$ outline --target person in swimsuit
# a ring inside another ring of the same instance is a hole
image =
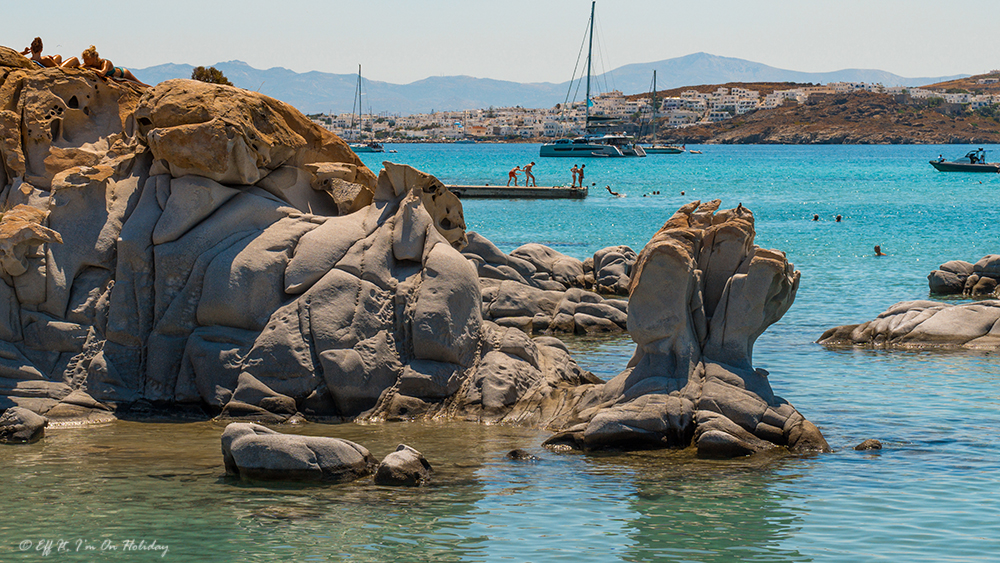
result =
[[[571,187],[576,187],[577,185],[580,170],[578,166],[574,165],[571,169],[572,177],[572,182]],[[581,186],[582,188],[582,183]]]
[[[530,162],[528,165],[524,165],[522,169],[525,174],[525,186],[528,187],[530,181],[532,186],[538,186],[532,173],[532,168],[535,164],[534,162]]]
[[[100,58],[95,46],[92,45],[82,53],[82,57],[83,63],[81,67],[91,70],[106,78],[123,79],[128,80],[145,87],[150,86],[138,80],[128,69],[114,66],[112,62],[106,59]],[[69,66],[71,61],[76,61],[75,57],[66,62],[63,66]],[[80,66],[78,60],[75,66]]]
[[[509,172],[509,176],[507,186],[511,186],[510,185],[512,179],[514,183],[514,187],[518,185],[517,180],[517,172],[521,170],[521,166],[517,166]]]
[[[63,63],[61,55],[41,55],[43,48],[43,43],[40,37],[35,37],[30,46],[25,48],[20,54],[25,55],[32,54],[29,58],[39,66],[45,68],[58,67]]]
[[[578,179],[580,187],[584,187],[584,172],[585,164],[581,164],[579,168],[578,175]]]

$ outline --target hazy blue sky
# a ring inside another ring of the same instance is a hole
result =
[[[168,62],[208,65],[237,58],[257,68],[284,67],[299,72],[353,73],[363,63],[366,78],[404,84],[431,76],[460,75],[528,82],[563,82],[571,77],[589,16],[590,0],[332,0],[242,0],[238,2],[205,0],[68,2],[0,0],[5,30],[1,44],[21,49],[37,34],[44,38],[47,53],[77,55],[91,43],[117,65],[143,68]],[[879,69],[907,77],[929,77],[963,73],[976,74],[1000,67],[1000,2],[988,1],[959,4],[937,0],[713,0],[597,0],[597,18],[604,71],[632,63],[659,61],[698,52],[745,59],[788,70],[821,72],[852,68]]]

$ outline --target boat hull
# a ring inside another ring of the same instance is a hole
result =
[[[686,151],[678,147],[666,146],[652,146],[650,147],[643,147],[645,152],[648,154],[680,154]]]
[[[356,153],[380,153],[385,152],[383,148],[379,148],[373,147],[366,145],[350,145],[351,150]]]
[[[970,172],[993,173],[1000,173],[1000,163],[977,163],[977,164],[949,161],[932,160],[930,163],[936,170],[947,172]]]
[[[550,143],[541,145],[539,152],[539,157],[569,157],[580,158],[603,157],[622,157],[626,156],[621,150],[614,146],[588,143],[586,144],[558,144]]]
[[[642,147],[623,136],[612,135],[584,137],[571,140],[564,139],[542,145],[539,150],[539,157],[572,157],[576,158],[607,157],[645,157],[646,153]]]

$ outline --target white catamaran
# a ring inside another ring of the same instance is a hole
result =
[[[543,144],[540,148],[539,157],[605,157],[646,156],[646,152],[631,137],[624,135],[590,135],[590,121],[592,62],[594,19],[594,10],[596,2],[592,2],[591,16],[589,23],[589,40],[587,62],[585,119],[585,136],[573,139],[560,139],[554,142]]]

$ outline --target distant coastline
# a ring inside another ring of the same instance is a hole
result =
[[[830,72],[805,72],[782,69],[751,61],[702,53],[647,63],[625,65],[595,76],[596,83],[610,84],[626,93],[636,93],[648,91],[653,70],[658,71],[658,87],[663,90],[698,85],[723,84],[731,82],[821,84],[836,82],[861,82],[891,86],[915,87],[962,78],[964,74],[936,77],[905,77],[876,69],[848,69]],[[366,78],[366,111],[370,105],[374,113],[388,112],[404,115],[436,111],[460,111],[464,109],[514,106],[543,108],[566,102],[569,81],[526,83],[467,76],[435,76],[407,84],[397,84]],[[321,72],[298,73],[285,68],[257,69],[242,61],[234,60],[210,64],[204,61],[198,64],[217,67],[237,86],[262,93],[290,104],[304,113],[339,113],[351,111],[358,74],[337,74]],[[172,63],[132,70],[139,79],[151,85],[171,78],[189,78],[195,65]],[[366,77],[378,76],[378,69],[366,66]]]

